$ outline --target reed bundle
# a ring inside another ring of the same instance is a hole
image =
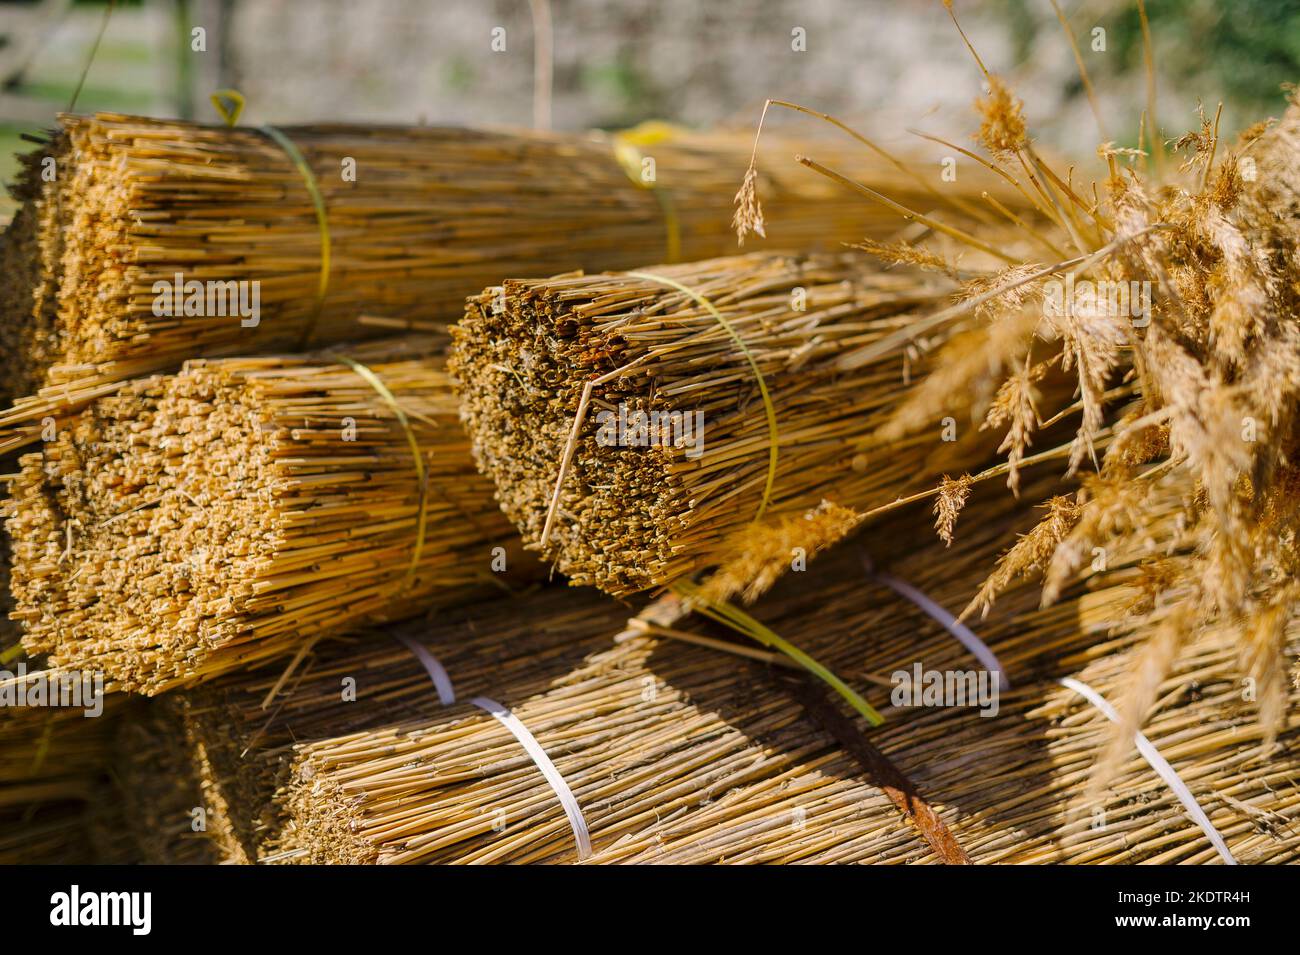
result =
[[[7,506],[14,549],[13,586],[27,651],[48,654],[52,664],[102,671],[117,688],[151,694],[237,667],[255,665],[362,622],[402,617],[438,601],[460,600],[500,582],[494,570],[519,573],[518,553],[509,553],[510,526],[497,511],[490,484],[475,473],[446,372],[432,339],[416,335],[327,355],[194,361],[174,376],[156,376],[128,383],[69,422],[52,442],[24,457]]]
[[[925,351],[944,338],[940,328],[863,363],[856,355],[907,328],[914,315],[941,300],[948,286],[915,272],[870,270],[841,257],[807,258],[746,255],[638,272],[511,280],[469,301],[464,320],[453,329],[452,369],[462,396],[462,414],[480,469],[495,482],[502,508],[529,542],[573,581],[622,595],[674,580],[715,563],[731,539],[759,517],[806,512],[827,498],[847,509],[892,500],[914,480],[937,477],[943,460],[965,466],[939,431],[884,446],[875,434],[926,368]]]
[[[21,204],[0,252],[0,381],[17,407],[0,414],[0,450],[34,439],[45,416],[60,416],[132,377],[176,369],[185,359],[286,350],[357,337],[356,317],[365,312],[392,323],[453,321],[469,295],[500,276],[549,274],[575,267],[601,269],[722,254],[735,246],[728,226],[735,175],[751,157],[747,133],[700,133],[651,128],[614,137],[440,128],[326,125],[286,127],[283,131],[218,128],[114,114],[63,117],[49,144],[29,157],[13,195]],[[849,213],[832,185],[810,180],[788,161],[794,145],[773,143],[762,185],[790,247],[826,247],[897,228],[891,217]],[[260,321],[252,328],[229,314],[158,314],[158,282],[170,287],[179,273],[186,283],[260,282]],[[982,184],[939,192],[899,164],[854,158],[854,150],[828,143],[826,148],[877,186],[890,185],[925,206],[951,207]],[[313,192],[318,193],[328,229],[322,229]]]
[[[1032,679],[1002,698],[998,718],[986,719],[967,709],[930,710],[920,717],[894,711],[871,740],[901,768],[938,811],[970,858],[981,864],[1204,864],[1219,861],[1215,850],[1170,789],[1146,761],[1133,752],[1097,798],[1087,793],[1098,755],[1111,741],[1113,725],[1076,693],[1050,679]],[[756,785],[738,787],[646,825],[592,857],[595,864],[935,862],[934,853],[899,822],[898,811],[861,777],[860,767],[840,752],[800,760]],[[1164,700],[1143,731],[1190,788],[1239,863],[1282,864],[1300,861],[1295,750],[1300,724],[1289,723],[1279,752],[1259,734],[1254,706],[1245,702],[1231,647],[1198,644],[1160,686]],[[1137,657],[1130,639],[1120,639],[1091,648],[1070,646],[1061,665],[1048,665],[1044,672],[1069,674],[1114,700]],[[940,646],[929,639],[908,652],[928,655]],[[1300,651],[1295,633],[1289,650]]]
[[[458,699],[486,692],[509,706],[519,692],[544,693],[553,680],[568,674],[625,622],[629,608],[595,593],[548,588],[524,597],[454,608],[439,614],[434,623],[417,620],[394,626],[385,634],[369,632],[317,646],[278,695],[279,675],[271,672],[236,673],[168,699],[183,710],[188,737],[202,781],[210,832],[225,859],[250,863],[274,854],[286,843],[287,816],[280,791],[294,769],[294,741],[365,733],[400,719],[425,726],[445,715],[429,675],[411,650],[392,636],[425,642],[431,632],[446,638],[435,645],[440,660],[452,677]],[[291,845],[288,850],[295,859],[303,853]]]
[[[562,605],[548,591],[517,607],[465,610],[476,622],[469,642],[464,622],[432,627],[419,639],[445,663],[462,699],[480,691],[499,699],[531,730],[575,793],[592,834],[596,862],[723,862],[936,861],[929,847],[857,764],[776,677],[784,668],[745,663],[713,646],[684,646],[653,629],[610,647],[610,612],[582,615],[575,595]],[[217,769],[213,785],[255,793],[247,853],[266,862],[573,862],[575,841],[554,794],[517,742],[494,718],[465,705],[442,710],[426,674],[402,646],[384,652],[376,643],[363,655],[320,660],[269,712],[259,707],[270,678],[225,686],[221,703],[197,703],[218,687],[193,696],[213,746],[244,754],[234,771]],[[1095,804],[1084,802],[1097,749],[1110,737],[1107,719],[1054,681],[1075,675],[1109,695],[1132,667],[1135,612],[1147,595],[1132,562],[1116,565],[1104,587],[1074,590],[1057,606],[1041,609],[1026,588],[1014,591],[981,631],[1015,684],[992,719],[969,708],[886,708],[886,726],[865,733],[904,772],[975,861],[1205,861],[1215,854],[1167,785],[1134,753]],[[1191,786],[1228,844],[1242,861],[1286,861],[1300,857],[1290,747],[1300,722],[1288,724],[1282,749],[1265,743],[1233,670],[1232,648],[1205,643],[1162,687],[1161,702],[1147,734]],[[892,590],[864,580],[857,553],[845,549],[811,567],[814,583],[786,579],[755,610],[777,632],[884,702],[893,670],[973,670],[975,663],[951,636]],[[946,606],[961,606],[1008,527],[1028,525],[997,506],[973,505],[979,517],[951,549],[916,544],[902,523],[886,525],[874,538],[877,560]],[[338,701],[340,676],[351,673],[385,712]],[[498,673],[474,664],[492,647],[524,648]],[[569,631],[567,642],[518,626],[520,617],[540,621],[550,636]],[[575,615],[553,621],[547,604]]]
[[[173,709],[162,703],[133,706],[129,718],[121,720],[112,742],[112,756],[107,770],[113,786],[101,789],[89,815],[88,826],[98,859],[157,865],[188,865],[213,864],[219,860],[215,844],[207,835],[200,783],[185,736],[183,722]]]
[[[56,707],[0,707],[0,864],[31,863],[84,863],[96,858],[88,827],[88,810],[103,794],[113,738],[120,716],[120,701],[106,699],[104,712],[98,717],[85,718],[82,710]]]

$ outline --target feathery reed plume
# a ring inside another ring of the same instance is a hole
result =
[[[1088,189],[1053,170],[1034,148],[1019,100],[966,42],[989,89],[977,105],[982,120],[977,139],[990,155],[978,162],[1015,186],[1037,208],[1042,224],[1017,224],[1021,240],[1004,243],[1010,259],[1002,274],[969,278],[956,305],[916,319],[916,328],[969,316],[931,363],[933,371],[880,433],[884,439],[905,436],[950,406],[951,396],[972,394],[988,428],[1004,428],[1011,487],[1041,413],[1050,422],[1077,420],[1068,472],[1092,471],[1072,501],[1054,495],[1044,524],[1004,556],[967,612],[983,606],[1017,573],[1045,570],[1044,599],[1050,602],[1080,573],[1100,573],[1117,548],[1143,546],[1152,565],[1178,552],[1191,586],[1151,625],[1152,642],[1122,699],[1115,746],[1127,746],[1179,650],[1201,632],[1236,633],[1243,661],[1262,686],[1281,686],[1280,618],[1296,608],[1292,578],[1300,567],[1296,538],[1296,421],[1300,403],[1300,294],[1300,104],[1293,100],[1281,121],[1255,124],[1231,146],[1220,141],[1221,108],[1172,145],[1185,156],[1178,169],[1166,166],[1158,131],[1151,137],[1157,172],[1152,180],[1135,153],[1104,143],[1098,152],[1108,174]],[[1061,408],[1037,395],[1032,382],[1046,361],[1075,377],[1077,399]],[[1037,260],[1043,246],[1072,250],[1071,257],[1043,267]],[[1273,729],[1281,725],[1276,691],[1263,711]],[[1153,79],[1147,121],[1155,128]],[[880,205],[898,211],[899,203],[877,194]],[[1150,39],[1142,12],[1150,76]],[[1118,750],[1103,762],[1113,769]]]
[[[528,573],[487,482],[476,474],[457,416],[454,395],[434,338],[416,336],[315,355],[193,361],[178,374],[129,382],[69,422],[52,441],[25,457],[6,506],[14,550],[14,591],[28,652],[47,654],[56,665],[102,670],[117,688],[150,694],[301,650],[309,642],[367,621],[401,618],[439,601],[459,600],[500,585],[498,572]]]

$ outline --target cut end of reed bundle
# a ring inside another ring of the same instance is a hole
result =
[[[908,271],[883,272],[840,257],[813,258],[749,255],[635,272],[510,281],[470,300],[463,322],[453,329],[452,367],[462,396],[462,414],[480,468],[494,480],[503,509],[528,541],[574,581],[619,594],[642,590],[708,567],[730,536],[760,516],[814,510],[826,497],[847,508],[870,506],[899,494],[942,443],[933,435],[884,448],[874,434],[925,367],[925,352],[945,335],[942,328],[912,338],[906,331],[914,311],[937,303],[945,282]]]
[[[14,590],[28,652],[48,654],[54,664],[101,671],[117,687],[150,693],[290,653],[307,642],[368,620],[401,618],[440,599],[454,601],[492,590],[520,567],[509,545],[510,528],[493,503],[491,486],[476,475],[457,419],[454,395],[433,340],[415,337],[351,350],[350,356],[274,357],[190,363],[180,374],[133,381],[68,423],[39,453],[25,455],[9,507],[8,528],[14,542]]]

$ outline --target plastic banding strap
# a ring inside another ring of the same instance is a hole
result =
[[[1187,812],[1205,834],[1226,865],[1238,865],[1225,842],[1189,789],[1175,770],[1142,732],[1136,732],[1133,737],[1138,751],[1174,793]],[[1107,700],[1088,685],[1076,679],[1067,677],[1059,680],[1060,684],[1082,696],[1111,722],[1116,724],[1120,722],[1118,714]]]
[[[859,548],[864,568],[868,576],[909,600],[925,613],[948,630],[987,670],[998,674],[1000,691],[1011,689],[1011,684],[1002,665],[992,650],[968,627],[926,594],[906,581],[891,574],[877,571],[869,555],[864,548]]]
[[[651,191],[660,205],[663,213],[666,231],[666,262],[673,263],[681,260],[681,231],[679,221],[671,195],[654,181],[645,181],[643,174],[643,164],[645,157],[642,148],[666,141],[680,134],[681,130],[670,124],[657,121],[650,121],[612,135],[615,158],[632,183],[639,188]]]
[[[306,348],[313,339],[324,305],[328,289],[331,269],[331,238],[324,200],[314,173],[299,149],[285,134],[274,126],[265,125],[259,128],[286,153],[301,175],[314,207],[320,234],[320,269],[317,293],[313,309],[298,344],[300,349]]]
[[[441,705],[450,706],[456,702],[454,687],[448,673],[434,654],[416,640],[403,634],[395,634],[395,638],[409,649],[418,659],[434,683]]]
[[[592,854],[589,830],[577,799],[556,766],[525,724],[506,706],[486,696],[477,696],[467,701],[494,718],[511,733],[540,771],[557,798],[575,837],[578,859],[583,862]],[[443,707],[455,703],[455,691],[449,676],[437,657],[423,645],[405,635],[397,634],[396,639],[407,647],[419,660],[433,681]]]
[[[642,271],[629,271],[628,276],[654,282],[668,287],[687,295],[710,314],[728,334],[744,355],[755,377],[763,402],[768,424],[769,438],[769,456],[768,471],[762,499],[754,520],[758,521],[762,519],[770,503],[777,470],[779,437],[775,408],[764,378],[752,353],[738,333],[712,302],[698,292],[671,278],[654,273]]]
[[[398,592],[403,594],[413,579],[424,550],[427,525],[428,484],[423,455],[408,417],[391,391],[376,373],[367,366],[344,355],[335,354],[330,357],[349,367],[375,390],[394,413],[405,433],[411,452],[419,486],[419,500],[417,518],[416,538],[409,565]]]
[[[1204,833],[1225,863],[1229,865],[1237,864],[1225,842],[1180,776],[1144,734],[1136,732],[1133,739],[1140,754],[1173,792],[1188,814]],[[991,650],[968,630],[978,646],[972,646],[944,618],[955,619],[934,601],[918,589],[894,577],[876,573],[867,563],[867,572],[914,603],[938,621],[989,668],[994,669],[980,652],[980,647],[995,665],[1003,683],[1008,686],[1007,679]],[[1074,678],[1067,677],[1059,680],[1059,684],[1079,694],[1113,723],[1119,724],[1119,716],[1110,703],[1090,686]],[[864,563],[868,560],[864,552]]]

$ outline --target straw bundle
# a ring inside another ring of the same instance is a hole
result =
[[[436,623],[416,621],[395,626],[388,635],[368,633],[318,646],[279,695],[274,696],[280,678],[274,673],[234,674],[177,696],[202,782],[210,834],[226,859],[249,862],[274,854],[286,840],[285,827],[290,821],[278,792],[293,770],[294,740],[327,738],[372,730],[399,719],[427,725],[445,714],[429,675],[411,650],[390,635],[425,642],[430,631],[446,638],[436,646],[441,661],[452,676],[459,699],[487,692],[509,706],[519,692],[540,694],[609,639],[627,617],[628,608],[598,594],[550,588],[528,596],[453,609],[439,614]],[[290,845],[294,859],[303,854]]]
[[[206,834],[200,783],[185,739],[182,719],[165,704],[134,705],[129,719],[122,720],[112,742],[112,758],[108,769],[113,787],[107,792],[101,790],[90,812],[89,829],[98,857],[155,865],[188,865],[211,864],[219,860],[216,848]]]
[[[493,673],[486,687],[471,662],[462,688],[463,625],[422,640],[441,658],[464,696],[484,690],[506,703],[543,745],[582,806],[600,862],[723,862],[936,861],[926,843],[773,673],[712,649],[640,636],[604,650],[586,627],[566,620],[585,656],[569,673]],[[1016,591],[982,632],[1016,684],[993,719],[966,708],[886,710],[890,721],[868,738],[905,772],[975,861],[1210,861],[1215,853],[1163,781],[1135,754],[1096,804],[1084,802],[1093,759],[1111,734],[1107,719],[1053,681],[1057,675],[1076,675],[1105,695],[1115,691],[1132,665],[1134,607],[1144,599],[1141,578],[1125,563],[1095,592],[1075,591],[1056,608],[1038,609],[1027,590]],[[244,767],[260,766],[263,821],[275,819],[263,859],[324,862],[484,862],[573,861],[573,837],[554,795],[513,737],[488,715],[462,705],[440,712],[418,663],[408,662],[403,680],[368,676],[362,659],[352,658],[351,670],[395,704],[389,725],[366,729],[336,701],[340,667],[325,662],[316,690],[301,687],[282,701],[306,717],[307,733],[281,710],[269,721],[252,709],[224,724],[271,735],[273,746]],[[1201,643],[1165,685],[1148,734],[1196,794],[1220,833],[1241,861],[1282,862],[1300,858],[1300,840],[1290,828],[1300,811],[1292,782],[1298,769],[1287,750],[1267,747],[1242,694],[1230,647]],[[786,581],[759,608],[772,628],[855,682],[870,683],[920,661],[927,670],[975,668],[962,646],[894,591],[864,583],[856,552],[844,551],[819,566],[816,586]],[[875,556],[898,551],[890,570],[948,606],[959,606],[977,583],[1007,518],[981,507],[975,532],[949,550],[886,544]],[[507,635],[482,618],[475,632],[488,646]],[[900,541],[904,524],[883,528],[877,541]],[[1292,720],[1283,738],[1288,747],[1300,733],[1300,721]],[[255,702],[260,687],[248,686],[236,695]],[[544,606],[528,605],[528,616],[546,621]],[[292,725],[298,744],[284,747]]]
[[[0,864],[31,863],[86,863],[95,857],[88,828],[88,807],[102,794],[113,738],[121,708],[119,701],[106,698],[103,714],[88,719],[80,709],[45,707],[0,707]]]
[[[709,651],[643,646],[600,654],[544,698],[514,706],[542,740],[572,784],[603,851],[591,861],[753,862],[933,861],[933,855],[888,801],[765,674],[706,661]],[[1061,688],[1042,682],[1028,685],[996,721],[952,709],[918,718],[906,713],[871,740],[908,772],[974,860],[982,862],[1211,861],[1215,854],[1166,785],[1135,755],[1096,806],[1107,811],[1103,830],[1080,802],[1096,754],[1112,735],[1107,720]],[[489,720],[469,726],[412,727],[300,746],[298,778],[286,798],[297,821],[296,838],[314,861],[572,861],[572,837],[549,791],[511,749],[512,740]],[[1282,862],[1300,859],[1300,840],[1290,828],[1300,810],[1292,785],[1297,767],[1289,758],[1272,761],[1241,695],[1230,651],[1221,647],[1194,655],[1163,689],[1173,700],[1147,733],[1201,795],[1224,837],[1243,861]],[[946,655],[943,643],[917,648],[901,630],[887,648],[865,654],[864,667],[904,666],[919,653]],[[1133,654],[1108,655],[1078,675],[1105,693],[1120,686]],[[835,613],[812,616],[796,640],[844,620],[844,607],[861,598],[842,587],[816,593]],[[1049,673],[1059,666],[1040,646],[1024,646],[1008,655],[1018,664],[1027,656]],[[877,612],[849,618],[854,630],[877,632]],[[1087,656],[1075,621],[1069,622],[1077,660]],[[504,833],[491,833],[484,818],[505,820]],[[647,686],[654,686],[659,712],[645,702]],[[841,657],[823,646],[817,652],[828,660]]]
[[[583,594],[559,601],[550,590],[515,605],[479,613],[472,640],[458,621],[421,639],[452,673],[460,698],[481,692],[503,701],[536,736],[578,798],[598,849],[592,861],[934,861],[925,841],[774,673],[715,649],[655,638],[653,629],[610,648],[611,613],[581,612]],[[247,859],[310,861],[562,861],[574,859],[573,834],[541,774],[499,722],[469,706],[442,709],[421,665],[397,644],[373,657],[322,650],[304,680],[266,711],[259,706],[272,679],[246,677],[212,702],[218,687],[190,696],[210,745],[243,757],[214,771],[213,788],[245,796],[225,803],[243,822]],[[1110,735],[1110,722],[1053,681],[1075,675],[1108,696],[1125,680],[1146,589],[1133,561],[1121,561],[1097,591],[1072,591],[1065,603],[1041,610],[1027,590],[1016,590],[981,632],[1015,682],[993,720],[968,709],[886,709],[888,723],[867,737],[903,770],[975,861],[1205,861],[1215,854],[1168,787],[1134,754],[1096,804],[1084,803],[1093,760]],[[1166,684],[1148,734],[1191,787],[1232,849],[1243,861],[1300,859],[1300,841],[1287,827],[1300,810],[1287,782],[1297,771],[1286,751],[1264,745],[1251,703],[1243,702],[1231,648],[1205,640]],[[810,569],[813,583],[785,581],[758,608],[773,629],[863,688],[919,661],[928,669],[976,669],[965,650],[912,604],[864,580],[857,554],[846,550]],[[877,560],[892,554],[891,571],[951,608],[967,599],[1009,525],[1004,507],[972,502],[971,531],[949,549],[906,544],[905,521],[880,528]],[[340,702],[339,681],[350,673],[364,690],[357,703]],[[1300,735],[1300,722],[1291,721],[1283,742]],[[484,663],[515,651],[498,670]],[[889,690],[865,690],[883,701]]]
[[[0,450],[33,439],[44,416],[65,413],[129,377],[176,369],[184,359],[291,349],[355,336],[357,314],[443,323],[459,316],[465,297],[501,275],[545,275],[569,268],[615,268],[674,258],[686,260],[724,253],[735,245],[727,226],[735,177],[751,155],[748,132],[697,134],[655,128],[618,137],[445,129],[327,125],[284,128],[288,149],[268,130],[216,128],[112,114],[90,117],[64,115],[49,145],[26,159],[25,176],[13,191],[21,205],[0,251],[0,381],[19,406],[0,416]],[[790,246],[822,247],[896,229],[893,218],[845,208],[833,185],[812,180],[788,162],[795,145],[773,143],[763,184],[772,217]],[[158,315],[156,282],[171,285],[179,272],[185,282],[260,282],[260,323],[250,328],[229,314]],[[924,206],[949,206],[982,185],[974,180],[944,194],[888,163],[856,159],[840,144],[825,147],[870,182],[892,186]],[[322,230],[312,191],[318,192],[328,226]],[[328,232],[328,262],[322,262],[324,231]]]
[[[1169,788],[1146,761],[1133,753],[1097,799],[1086,794],[1097,756],[1111,740],[1114,726],[1076,693],[1049,680],[1036,680],[1002,699],[999,717],[990,720],[964,709],[933,710],[917,717],[895,712],[871,740],[901,767],[947,822],[961,846],[979,863],[1201,864],[1219,861],[1214,849]],[[927,847],[899,824],[897,811],[860,779],[861,771],[850,758],[838,753],[807,758],[755,785],[738,788],[651,823],[591,858],[597,864],[912,862],[935,862]],[[1294,785],[1298,768],[1293,753],[1300,725],[1291,722],[1280,753],[1260,738],[1252,705],[1245,703],[1231,648],[1197,646],[1160,687],[1167,701],[1143,732],[1178,770],[1239,862],[1280,864],[1300,861],[1300,801]],[[1058,672],[1068,673],[1114,700],[1136,658],[1123,640],[1088,651],[1076,646]],[[926,655],[939,645],[929,640],[913,652]],[[1289,643],[1292,654],[1300,650],[1300,632]]]
[[[913,273],[867,269],[846,259],[748,255],[629,273],[509,281],[470,300],[464,320],[453,331],[452,368],[462,395],[462,414],[480,469],[492,477],[503,509],[529,542],[574,581],[623,595],[679,578],[714,563],[730,538],[757,518],[808,511],[826,499],[857,509],[892,499],[914,480],[937,475],[939,458],[961,463],[939,430],[884,447],[874,434],[925,367],[924,350],[943,338],[942,329],[862,363],[856,354],[908,325],[914,312],[940,301],[945,285]],[[638,412],[670,423],[636,431]]]
[[[440,600],[462,600],[499,582],[494,570],[520,573],[517,556],[506,553],[510,528],[493,503],[491,486],[475,474],[446,373],[430,339],[415,336],[332,355],[190,362],[180,374],[132,381],[76,418],[37,453],[25,455],[7,507],[14,546],[14,590],[26,648],[60,665],[102,670],[116,687],[150,694],[234,668],[264,662],[363,621],[398,618]]]

